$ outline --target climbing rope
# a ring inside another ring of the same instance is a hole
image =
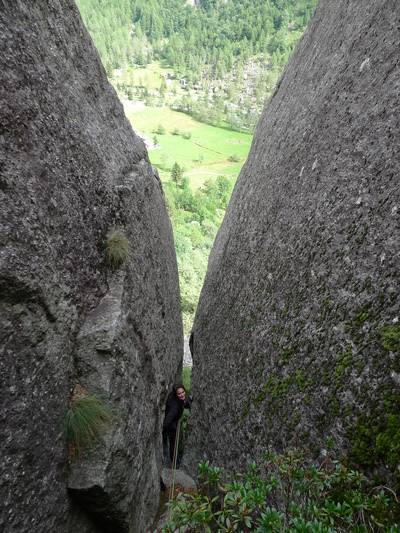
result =
[[[176,462],[178,453],[179,443],[180,423],[180,419],[179,419],[176,433],[175,438],[173,460],[171,471],[170,489],[169,494],[169,502],[167,516],[167,522],[170,523],[170,512],[171,504],[174,492],[175,477],[176,469]]]

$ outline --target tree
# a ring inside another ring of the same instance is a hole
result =
[[[169,157],[166,153],[162,153],[161,156],[161,160],[163,164],[163,169],[165,172],[166,165],[169,159]]]
[[[163,76],[159,90],[160,96],[161,98],[165,98],[166,89],[167,87],[166,82],[164,77]]]
[[[236,152],[232,154],[229,158],[230,161],[235,162],[239,162],[240,160],[240,155]]]
[[[217,195],[220,201],[220,204],[222,208],[226,209],[232,192],[233,186],[233,182],[224,176],[218,176],[216,181],[217,189],[218,190]]]
[[[166,132],[165,127],[161,124],[159,124],[157,129],[156,133],[160,135],[164,135]]]
[[[135,59],[135,63],[139,66],[144,66],[146,65],[146,61],[144,56],[142,52],[143,51],[139,51],[136,56]]]
[[[171,175],[172,180],[176,183],[178,183],[178,181],[180,181],[183,176],[183,172],[181,168],[177,162],[175,162],[172,168]]]

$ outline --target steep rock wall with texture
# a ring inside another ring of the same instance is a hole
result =
[[[2,453],[0,472],[1,508],[0,529],[8,532],[37,531],[79,532],[120,531],[144,533],[157,509],[161,468],[161,423],[167,391],[180,372],[183,352],[178,276],[171,225],[167,215],[161,183],[151,166],[143,143],[134,133],[111,86],[73,0],[4,1],[0,13],[0,134],[0,227],[0,341],[1,407],[0,418]],[[69,463],[63,427],[73,391],[100,393],[114,410],[116,422],[94,446]],[[116,269],[109,268],[105,260],[105,236],[118,226],[130,241],[130,259]]]
[[[307,30],[299,42],[258,124],[250,154],[238,179],[223,223],[216,237],[196,315],[191,342],[193,349],[192,389],[196,397],[189,422],[185,464],[193,473],[199,460],[208,459],[216,465],[239,465],[258,455],[268,446],[280,450],[290,444],[294,435],[317,456],[325,447],[324,437],[332,434],[339,448],[364,469],[374,469],[385,475],[398,471],[400,449],[392,444],[400,438],[399,271],[400,72],[398,64],[400,5],[397,1],[320,0]]]

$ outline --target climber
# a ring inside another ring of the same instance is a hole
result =
[[[184,408],[190,409],[193,400],[193,396],[186,397],[186,390],[182,384],[178,384],[173,387],[173,389],[168,396],[165,409],[165,416],[163,424],[163,443],[166,448],[168,438],[169,442],[169,456],[172,464],[173,462],[174,449],[178,422],[182,415]]]

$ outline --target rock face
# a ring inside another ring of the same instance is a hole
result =
[[[333,435],[339,450],[350,452],[351,459],[361,467],[395,471],[400,461],[400,449],[389,444],[400,440],[399,285],[399,208],[400,136],[399,1],[321,0],[308,28],[296,48],[258,124],[250,154],[242,170],[210,256],[208,270],[198,306],[191,342],[193,350],[192,390],[196,396],[188,428],[189,438],[186,448],[186,466],[193,474],[199,460],[205,458],[220,466],[245,463],[269,446],[281,451],[296,434],[299,444],[311,447],[316,456],[323,449],[325,436]]]
[[[193,364],[192,357],[189,344],[189,337],[185,337],[184,340],[184,351],[183,362],[183,366],[187,366],[192,367]]]
[[[183,351],[178,276],[171,226],[167,215],[161,183],[150,164],[143,142],[134,133],[110,84],[73,0],[58,0],[27,2],[4,0],[0,14],[1,81],[0,86],[0,168],[1,224],[0,257],[1,443],[2,449],[0,530],[9,532],[36,531],[78,532],[119,531],[143,533],[151,523],[158,505],[161,468],[161,425],[167,390],[180,374]],[[68,465],[67,446],[62,430],[76,382],[90,393],[102,392],[118,420],[97,444]],[[129,240],[131,251],[128,260],[115,270],[107,266],[105,259],[105,241],[107,233],[117,226]]]

